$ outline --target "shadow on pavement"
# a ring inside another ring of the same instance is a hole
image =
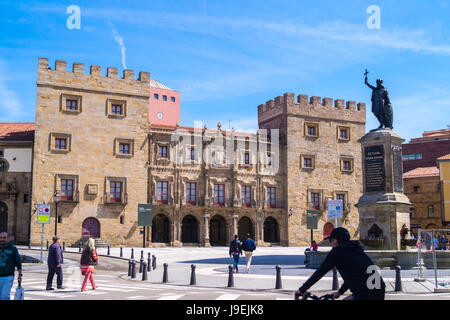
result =
[[[255,253],[252,259],[252,265],[291,265],[296,266],[303,265],[305,256],[303,255],[273,255],[259,256]],[[181,263],[204,264],[221,264],[228,265],[233,263],[233,259],[228,256],[223,258],[199,259],[195,260],[177,261]],[[239,264],[245,263],[245,255],[242,255],[239,260]]]

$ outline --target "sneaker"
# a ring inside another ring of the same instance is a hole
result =
[[[46,290],[50,291],[51,290],[56,290],[53,288],[46,288]]]
[[[239,270],[236,270],[236,273],[239,273]]]
[[[66,288],[64,287],[57,287],[58,290],[62,290]]]

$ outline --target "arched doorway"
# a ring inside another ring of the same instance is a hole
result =
[[[244,217],[240,219],[238,225],[238,235],[240,240],[243,241],[245,238],[246,240],[246,235],[248,232],[253,240],[254,238],[254,229],[253,224],[250,218],[246,217]]]
[[[324,225],[323,232],[323,238],[325,238],[329,236],[333,230],[334,228],[333,224],[329,222],[328,222]]]
[[[169,220],[166,216],[162,214],[159,214],[153,218],[152,221],[152,236],[151,234],[152,240],[150,240],[154,243],[166,243],[170,242],[169,225]]]
[[[97,219],[93,217],[89,217],[83,221],[82,228],[82,233],[84,234],[86,231],[90,233],[90,237],[93,238],[100,238],[100,223]]]
[[[8,209],[6,205],[2,202],[0,202],[0,232],[7,232],[8,218]]]
[[[209,231],[210,239],[210,244],[214,246],[219,246],[226,245],[226,223],[225,219],[221,216],[219,215],[215,215],[210,221],[210,233]]]
[[[280,242],[279,237],[279,227],[277,221],[272,217],[268,217],[264,222],[264,242],[273,242],[275,243]]]
[[[183,218],[182,222],[181,239],[182,243],[198,243],[199,241],[199,234],[198,229],[199,227],[197,219],[193,216],[192,215],[188,215]]]

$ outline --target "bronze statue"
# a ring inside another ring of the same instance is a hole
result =
[[[368,83],[367,76],[368,72],[366,68],[365,77],[365,83],[368,87],[372,89],[372,95],[371,99],[372,103],[372,111],[380,123],[379,129],[383,128],[383,126],[386,128],[393,129],[393,113],[391,103],[388,94],[387,89],[383,85],[383,80],[379,79],[376,80],[377,86],[373,86]]]

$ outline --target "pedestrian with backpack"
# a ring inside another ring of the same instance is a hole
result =
[[[82,274],[86,276],[85,277],[82,285],[81,292],[85,291],[88,279],[89,279],[93,290],[99,287],[95,285],[95,284],[93,275],[95,271],[95,266],[98,262],[98,257],[96,251],[95,244],[95,240],[90,237],[87,243],[83,250],[80,261]]]
[[[21,258],[17,249],[13,244],[14,243],[8,241],[9,237],[7,232],[1,232],[0,235],[0,300],[10,300],[11,288],[12,288],[15,274],[15,270],[17,267],[18,275],[18,281],[20,285],[22,278],[22,263]]]
[[[229,253],[230,257],[233,257],[234,262],[233,265],[233,273],[239,273],[238,266],[240,254],[241,256],[242,254],[241,242],[238,239],[238,235],[234,235],[234,240],[230,242]]]
[[[246,259],[246,273],[249,273],[250,271],[250,267],[252,259],[253,251],[256,250],[256,245],[253,239],[251,239],[251,237],[249,233],[246,234],[246,238],[243,242],[242,246],[242,250],[244,251]]]

